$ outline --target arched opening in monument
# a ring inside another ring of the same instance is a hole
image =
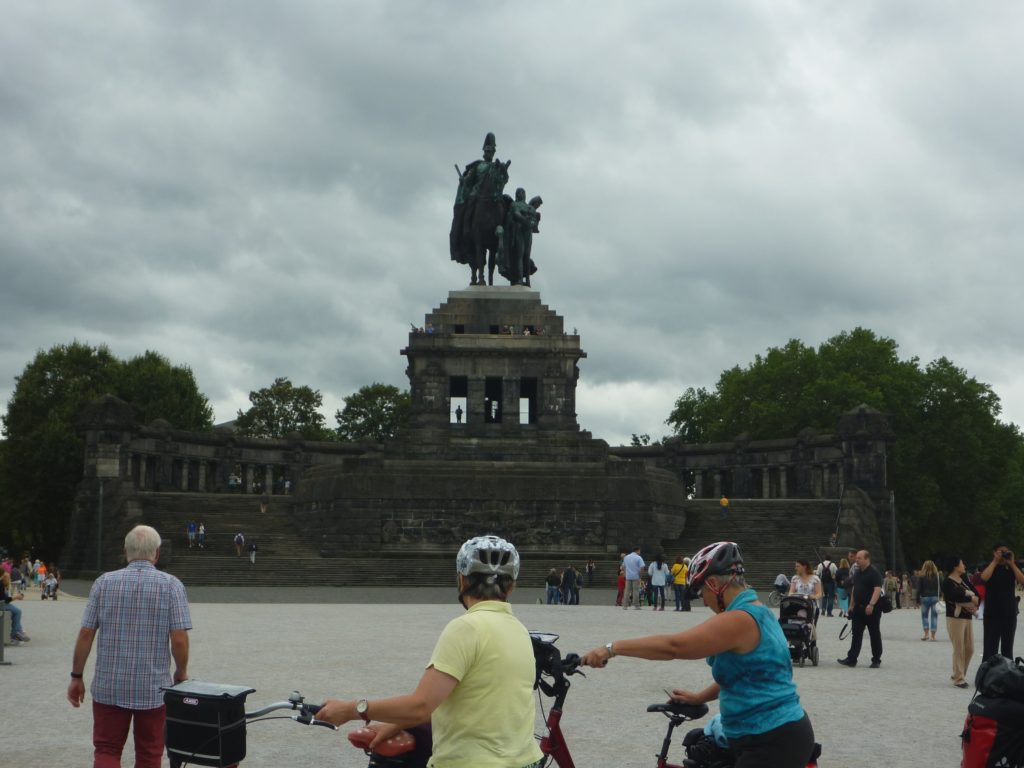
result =
[[[501,423],[502,419],[502,411],[503,383],[501,377],[486,377],[485,382],[485,406],[484,413],[485,423]]]
[[[453,376],[449,378],[449,420],[450,424],[460,424],[465,423],[468,419],[468,377],[464,376]]]
[[[537,411],[538,383],[536,378],[526,377],[522,377],[520,381],[519,418],[521,425],[537,424]]]

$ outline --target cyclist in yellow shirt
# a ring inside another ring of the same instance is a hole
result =
[[[532,692],[536,673],[532,642],[527,629],[513,614],[506,598],[514,590],[521,560],[512,544],[496,536],[481,536],[469,540],[461,546],[456,560],[459,598],[467,612],[451,621],[442,632],[418,686],[411,694],[376,700],[327,700],[316,716],[336,725],[358,719],[379,721],[393,725],[378,728],[374,745],[394,735],[398,730],[431,721],[434,747],[429,768],[539,768],[543,757],[534,736],[535,706]]]

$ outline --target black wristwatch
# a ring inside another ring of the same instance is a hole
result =
[[[84,674],[80,673],[71,672],[70,677],[74,679],[83,679],[83,675]]]

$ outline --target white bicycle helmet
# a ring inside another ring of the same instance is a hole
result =
[[[475,573],[499,576],[509,576],[515,581],[518,577],[520,566],[520,559],[517,551],[511,543],[495,535],[486,535],[471,538],[461,546],[456,559],[457,573],[467,577]]]
[[[737,545],[733,542],[723,541],[706,546],[693,556],[689,568],[689,587],[694,595],[702,588],[707,577],[729,574],[741,574],[745,573],[742,556]]]

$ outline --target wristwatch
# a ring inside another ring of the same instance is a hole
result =
[[[356,706],[356,713],[362,718],[364,722],[369,723],[370,719],[368,715],[368,701],[364,698],[357,701]]]
[[[610,642],[605,645],[605,647],[608,652],[608,658],[610,659],[615,657],[616,655],[613,649],[613,642]]]

